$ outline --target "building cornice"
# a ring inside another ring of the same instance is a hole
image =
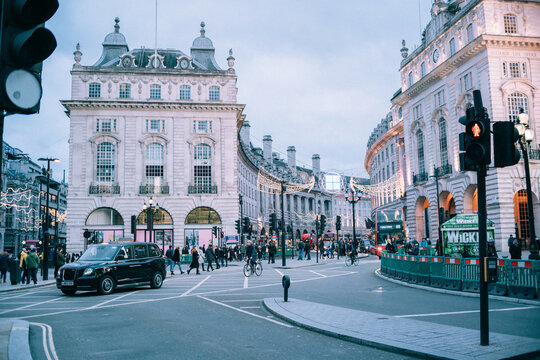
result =
[[[367,150],[365,158],[365,162],[364,166],[369,175],[369,166],[371,161],[377,152],[378,151],[395,136],[403,132],[403,121],[400,121],[386,132],[374,142],[374,144]]]

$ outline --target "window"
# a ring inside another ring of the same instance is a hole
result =
[[[164,170],[164,149],[162,145],[158,143],[152,143],[148,145],[146,153],[146,184],[147,186],[159,188],[163,184]]]
[[[426,66],[424,61],[421,65],[421,77],[424,77],[426,74]]]
[[[520,78],[525,77],[527,76],[526,65],[523,61],[523,63],[519,62],[506,62],[506,61],[502,63],[503,78]]]
[[[422,118],[422,108],[421,104],[419,104],[413,108],[413,118],[414,120],[418,120],[418,119]]]
[[[445,104],[445,101],[444,90],[441,90],[435,94],[435,103],[436,107],[439,107]]]
[[[440,165],[442,166],[448,164],[448,158],[447,139],[446,124],[446,120],[442,117],[439,121],[439,135],[440,157]]]
[[[392,169],[392,175],[395,174],[395,163],[393,162],[391,163]]]
[[[124,99],[131,98],[131,84],[127,83],[122,83],[121,85],[120,83],[119,93],[119,97]]]
[[[417,148],[418,166],[418,170],[419,174],[421,174],[425,173],[424,152],[423,133],[420,129],[417,133]]]
[[[516,34],[517,32],[517,25],[516,16],[512,14],[505,14],[503,20],[504,18],[504,29],[505,33],[510,34]]]
[[[472,74],[470,73],[468,73],[464,75],[460,80],[462,92],[464,92],[470,90],[472,87]]]
[[[161,99],[161,86],[157,84],[154,84],[150,85],[150,99]]]
[[[97,145],[96,168],[96,180],[98,184],[110,184],[114,183],[115,153],[115,146],[111,143],[105,142]]]
[[[147,119],[146,122],[146,132],[158,133],[159,132],[165,132],[165,121],[160,119]]]
[[[180,100],[190,100],[191,98],[191,86],[187,85],[183,85],[181,86],[180,87],[180,91],[179,96]]]
[[[216,86],[211,86],[209,90],[209,100],[220,100],[220,88]]]
[[[199,144],[194,147],[194,184],[196,188],[199,193],[210,193],[211,191],[212,180],[211,177],[211,146],[204,144]]]
[[[449,43],[450,47],[450,54],[451,56],[455,54],[456,53],[455,40],[456,39],[452,38]]]
[[[150,257],[160,256],[161,254],[159,248],[155,245],[149,245],[148,248]]]
[[[473,28],[472,24],[469,24],[466,29],[467,42],[471,42],[472,41],[474,37],[473,36]]]
[[[196,133],[212,133],[212,121],[206,120],[194,120],[193,123],[193,132]]]
[[[101,87],[99,83],[90,83],[89,86],[89,95],[87,95],[91,98],[98,98],[101,96],[100,93],[100,89]]]
[[[133,247],[134,251],[135,259],[141,259],[146,258],[148,257],[147,250],[147,245],[142,245],[142,244],[140,245],[134,245]]]
[[[521,108],[526,113],[528,113],[528,99],[524,94],[515,92],[509,95],[508,98],[508,108],[509,120],[517,123],[519,114]]]
[[[408,85],[411,86],[413,85],[413,75],[412,70],[410,73],[409,71],[408,78]]]
[[[96,132],[115,132],[116,130],[116,119],[97,119],[96,124]]]

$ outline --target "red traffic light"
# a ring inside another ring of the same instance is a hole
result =
[[[469,122],[466,127],[466,131],[467,135],[473,138],[477,139],[483,137],[485,132],[484,125],[482,122],[475,120],[470,122]]]

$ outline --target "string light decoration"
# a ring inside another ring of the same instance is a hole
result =
[[[281,182],[274,180],[274,177],[265,173],[260,168],[258,172],[257,183],[260,191],[271,194],[277,193],[281,191]],[[300,184],[302,183],[295,183],[285,182],[285,194],[292,194],[304,191],[311,192],[315,185],[315,178],[316,177],[312,176],[308,183]]]
[[[362,193],[372,197],[381,194],[385,194],[394,192],[399,194],[403,193],[404,186],[403,182],[403,178],[400,170],[393,175],[389,178],[377,184],[373,185],[363,185],[355,182],[354,178],[350,178],[350,186],[353,191]]]

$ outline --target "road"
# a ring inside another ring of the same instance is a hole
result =
[[[278,356],[302,359],[349,359],[353,357],[380,359],[401,359],[405,356],[347,342],[308,331],[291,325],[273,317],[262,308],[261,299],[282,296],[281,278],[283,274],[289,275],[292,282],[288,297],[394,316],[404,316],[426,321],[475,329],[479,328],[479,298],[460,297],[410,288],[381,279],[374,274],[380,262],[374,257],[362,260],[359,266],[345,267],[341,259],[324,265],[284,270],[265,266],[262,276],[245,278],[240,266],[231,266],[199,275],[177,275],[167,278],[161,289],[153,290],[146,286],[121,289],[110,296],[100,296],[93,292],[81,292],[73,296],[65,296],[54,287],[37,288],[2,294],[0,298],[0,316],[20,318],[31,322],[31,349],[35,359],[54,358],[55,352],[58,359],[85,358],[99,359],[204,358],[208,357],[274,359]],[[536,338],[540,338],[540,308],[498,301],[490,301],[490,331]]]

